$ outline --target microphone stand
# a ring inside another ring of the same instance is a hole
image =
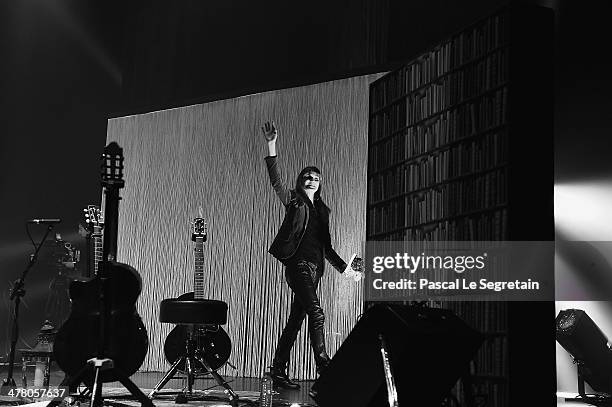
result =
[[[10,299],[14,301],[14,309],[12,321],[11,344],[9,356],[8,371],[8,377],[3,381],[2,388],[3,389],[16,386],[13,376],[14,363],[16,346],[19,335],[18,319],[19,307],[21,299],[25,294],[24,284],[26,275],[35,263],[38,257],[38,254],[43,244],[53,227],[53,224],[49,224],[41,243],[36,248],[35,253],[31,255],[29,263],[19,279],[15,281],[11,292]]]

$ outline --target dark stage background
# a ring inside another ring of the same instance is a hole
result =
[[[0,358],[8,352],[8,294],[10,282],[16,279],[24,268],[32,249],[23,224],[27,218],[60,217],[63,221],[56,229],[66,241],[82,244],[76,232],[85,205],[101,201],[97,160],[104,146],[108,118],[360,74],[387,70],[506,3],[500,0],[444,1],[363,0],[330,2],[318,0],[305,3],[270,1],[263,5],[247,1],[134,1],[130,2],[79,0],[7,0],[0,2],[0,197],[2,220],[0,232]],[[559,183],[611,177],[607,147],[612,67],[606,51],[609,47],[608,14],[603,11],[604,2],[562,0],[537,2],[556,9],[555,120],[555,182]],[[40,325],[50,276],[38,267],[28,276],[26,301],[22,310],[22,340],[32,345]],[[35,241],[42,236],[43,226],[32,226]]]

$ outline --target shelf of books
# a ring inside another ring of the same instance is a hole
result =
[[[547,240],[553,238],[552,190],[553,186],[552,111],[552,44],[553,16],[549,9],[532,6],[509,6],[453,35],[370,85],[367,230],[367,241],[436,241]],[[517,310],[524,307],[502,302],[449,302],[443,304],[486,336],[471,366],[470,390],[461,381],[455,389],[461,405],[471,402],[489,406],[507,406],[521,390],[517,387],[527,385],[519,370],[528,366],[528,360],[509,356],[514,335],[527,335],[512,325],[518,320]],[[543,312],[549,305],[535,304],[536,312]]]

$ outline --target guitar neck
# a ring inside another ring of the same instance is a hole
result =
[[[119,196],[119,188],[109,188],[107,187],[105,191],[105,218],[103,248],[103,261],[116,261],[117,251],[118,218],[119,204],[120,197]]]
[[[100,226],[95,226],[93,232],[91,236],[93,244],[93,255],[94,263],[93,267],[94,275],[98,275],[98,269],[100,261],[102,261],[103,257],[103,249],[102,232]]]
[[[204,266],[203,243],[203,237],[196,237],[194,250],[195,254],[194,283],[194,299],[204,299]]]

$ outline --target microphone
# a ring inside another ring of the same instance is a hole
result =
[[[38,224],[51,224],[60,223],[61,221],[61,219],[53,218],[51,219],[30,219],[26,221],[27,223]]]

